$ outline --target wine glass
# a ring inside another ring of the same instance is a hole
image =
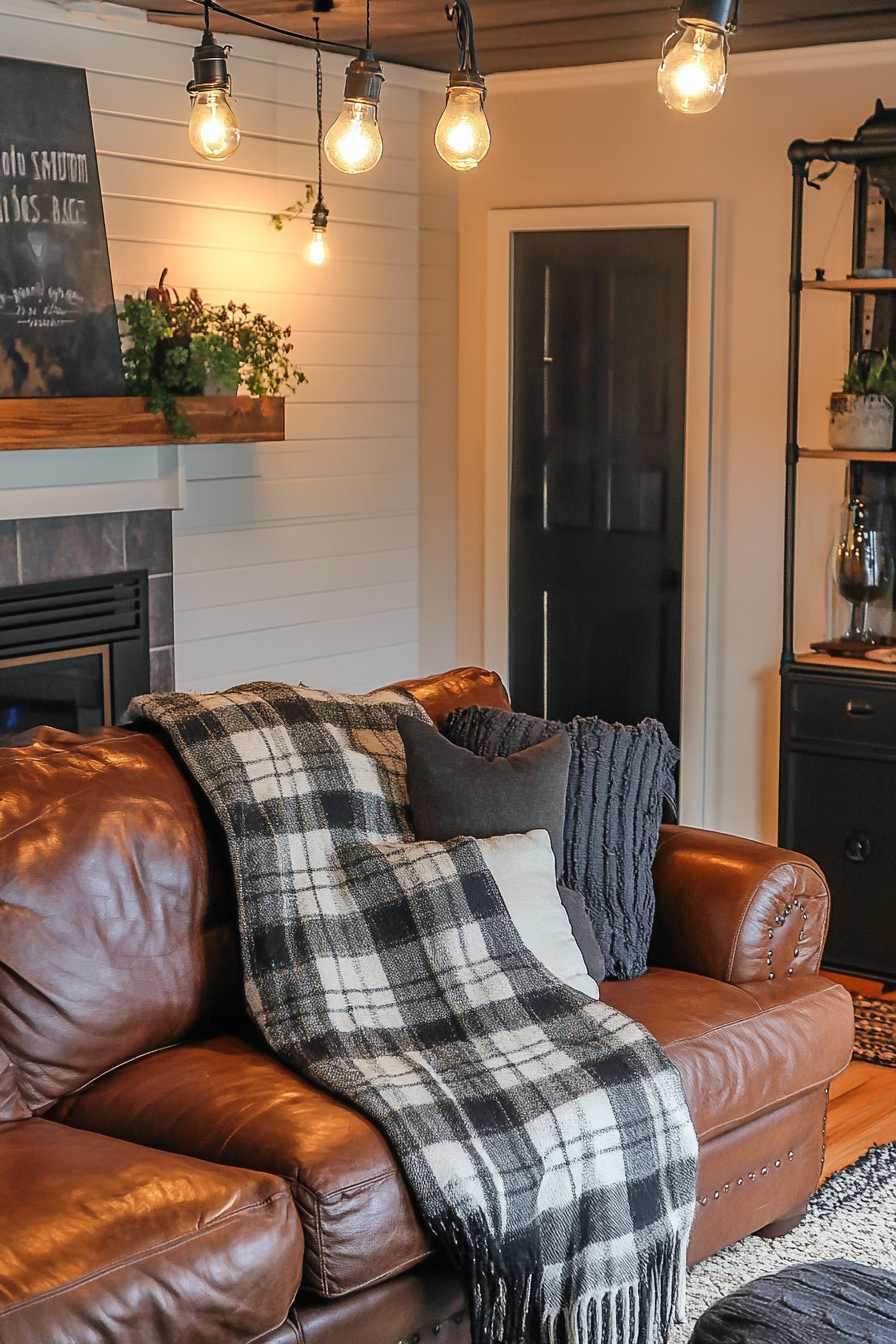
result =
[[[837,553],[836,571],[838,588],[841,595],[852,607],[850,627],[845,637],[848,642],[869,644],[876,643],[876,637],[868,626],[868,605],[886,595],[893,580],[893,560],[887,544],[885,533],[875,522],[867,502],[859,496],[853,496],[849,501],[847,512],[847,530],[840,542]]]

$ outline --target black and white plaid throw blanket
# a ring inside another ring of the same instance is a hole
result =
[[[398,715],[425,713],[399,690],[354,697],[271,684],[253,684],[219,694],[146,696],[132,702],[130,717],[160,724],[211,801],[228,837],[236,876],[248,1005],[273,1049],[294,1068],[372,1117],[389,1138],[425,1222],[468,1275],[473,1344],[650,1344],[663,1339],[683,1306],[685,1253],[694,1207],[697,1143],[676,1069],[641,1025],[556,981],[522,945],[475,841],[411,843]]]

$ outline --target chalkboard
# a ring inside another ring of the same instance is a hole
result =
[[[123,395],[125,388],[85,70],[0,57],[0,397]]]

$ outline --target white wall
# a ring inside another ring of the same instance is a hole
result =
[[[734,56],[726,98],[713,114],[690,118],[668,112],[655,90],[655,62],[495,76],[488,81],[492,150],[481,168],[460,182],[460,312],[474,313],[487,288],[488,213],[495,208],[715,200],[717,219],[711,521],[707,826],[773,840],[776,833],[778,679],[780,648],[790,191],[787,145],[795,137],[849,136],[873,110],[875,97],[896,101],[896,42]],[[463,325],[460,349],[459,659],[478,662],[484,643],[483,575],[485,423],[485,331],[472,321]],[[799,645],[824,636],[824,567],[844,474],[835,463],[802,466]],[[825,294],[806,300],[805,444],[824,446],[826,400],[846,365],[848,300]],[[810,192],[804,273],[824,263],[829,275],[844,274],[849,258],[850,200],[837,218],[850,184],[848,170],[841,168],[821,193]]]
[[[139,12],[99,4],[72,11],[35,0],[0,0],[5,55],[87,67],[116,298],[155,283],[164,264],[181,294],[194,285],[208,301],[240,300],[292,327],[296,359],[311,380],[287,405],[287,438],[283,444],[187,447],[184,510],[175,514],[175,599],[177,679],[180,688],[207,689],[263,677],[355,690],[416,674],[418,665],[418,220],[420,90],[439,85],[431,75],[389,67],[382,103],[385,156],[372,175],[354,180],[325,169],[331,259],[323,269],[310,266],[302,256],[311,230],[306,218],[275,232],[268,216],[292,202],[317,175],[312,53],[261,39],[236,38],[230,65],[244,140],[228,164],[207,166],[190,151],[186,135],[191,50],[199,35],[146,22]],[[331,121],[340,106],[344,59],[328,55],[325,59],[325,116]],[[50,486],[60,455],[31,454],[38,487]],[[0,494],[9,513],[12,477],[0,462]],[[436,621],[427,638],[437,653],[448,650]],[[133,502],[109,503],[108,490],[102,508],[137,507]],[[83,470],[103,471],[87,453]],[[453,647],[453,606],[445,618]]]

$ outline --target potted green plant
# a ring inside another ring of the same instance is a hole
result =
[[[844,377],[842,390],[832,394],[830,403],[829,444],[832,449],[887,451],[893,448],[894,408],[896,401],[896,375],[888,351],[859,351]]]
[[[293,390],[308,379],[291,360],[291,328],[283,328],[262,314],[251,314],[247,304],[205,304],[194,288],[185,301],[164,285],[166,270],[157,285],[147,290],[145,297],[126,296],[118,318],[126,333],[123,354],[126,386],[131,395],[149,398],[151,411],[164,416],[175,439],[196,436],[181,399],[218,391],[234,395],[242,384],[251,396],[277,395],[281,388]]]

